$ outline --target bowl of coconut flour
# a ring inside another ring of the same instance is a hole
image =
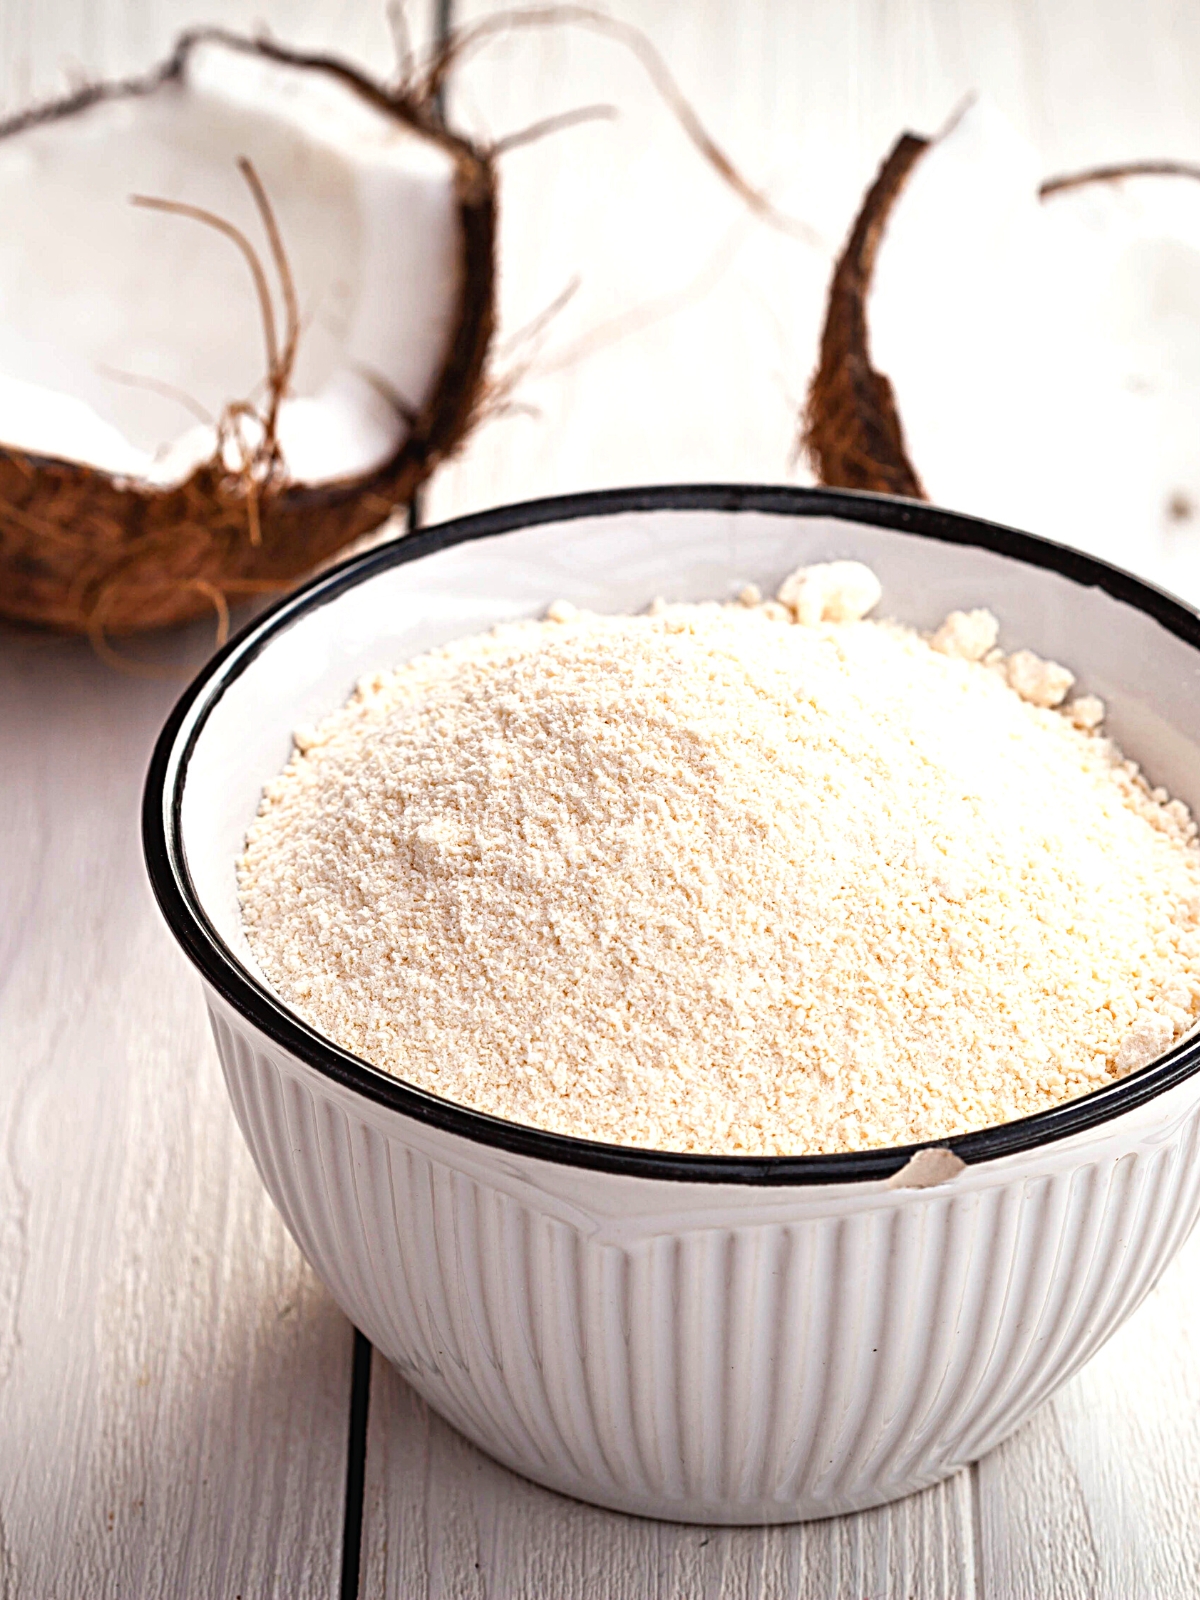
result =
[[[233,1106],[264,1180],[304,1252],[347,1312],[431,1404],[492,1455],[541,1483],[617,1509],[702,1522],[781,1522],[859,1509],[929,1485],[993,1447],[1100,1344],[1152,1285],[1200,1212],[1200,855],[1191,808],[1200,798],[1200,621],[1130,576],[1045,541],[921,505],[820,491],[694,488],[600,494],[488,513],[374,550],[327,574],[256,621],[192,686],[163,733],[146,787],[146,854],[160,905],[201,974]]]

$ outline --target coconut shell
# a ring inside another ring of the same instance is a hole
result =
[[[461,304],[450,351],[431,397],[391,459],[366,475],[311,486],[281,478],[261,485],[251,505],[244,483],[214,459],[177,486],[156,489],[77,463],[20,453],[0,445],[0,617],[77,632],[127,633],[179,623],[251,594],[285,588],[349,543],[381,525],[463,439],[478,409],[494,321],[496,180],[490,156],[443,129],[428,106],[381,86],[339,60],[205,30],[184,35],[170,60],[140,80],[91,88],[0,125],[0,139],[43,120],[70,116],[103,98],[142,94],[181,74],[192,45],[207,39],[329,74],[453,154],[464,247]]]
[[[801,444],[822,485],[874,491],[920,499],[929,499],[908,452],[900,415],[890,379],[871,365],[867,309],[878,248],[897,200],[918,161],[933,141],[907,132],[897,140],[866,195],[834,271],[827,299],[818,366],[810,384],[802,421]],[[1044,201],[1077,188],[1147,176],[1200,179],[1200,165],[1168,160],[1148,160],[1100,166],[1047,179],[1038,187],[1039,198]]]
[[[928,147],[929,139],[906,133],[897,141],[870,188],[833,272],[821,340],[819,363],[809,388],[800,441],[822,484],[927,499],[919,477],[908,455],[892,386],[887,376],[872,367],[869,351],[867,303],[878,247],[894,204],[917,161]]]

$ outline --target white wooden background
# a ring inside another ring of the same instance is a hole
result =
[[[160,646],[161,678],[118,676],[78,644],[0,633],[0,1598],[336,1596],[341,1565],[352,1334],[267,1203],[231,1120],[195,982],[155,914],[143,876],[137,832],[138,791],[153,737],[186,676],[212,646],[201,625]],[[511,338],[577,278],[577,293],[540,342],[517,342],[504,360],[529,369],[516,392],[524,408],[485,427],[426,495],[427,519],[556,490],[679,479],[801,480],[788,463],[796,407],[811,365],[829,259],[880,156],[901,128],[934,129],[968,89],[987,90],[1042,150],[1047,171],[1140,155],[1200,159],[1200,8],[1153,0],[613,0],[657,41],[687,95],[735,160],[824,241],[815,247],[753,224],[699,162],[628,56],[577,28],[505,38],[463,70],[449,99],[453,121],[495,138],[563,108],[612,102],[621,119],[577,128],[503,159],[502,325]],[[562,1500],[513,1477],[465,1444],[376,1359],[370,1408],[361,1594],[373,1597],[657,1597],[1054,1600],[1175,1600],[1200,1587],[1200,1238],[1089,1368],[1007,1444],[951,1483],[878,1512],[790,1529],[709,1531],[625,1519]],[[213,0],[197,13],[178,0],[0,0],[0,93],[8,110],[77,78],[127,72],[157,59],[187,22],[267,23],[282,39],[332,47],[386,74],[392,59],[382,0]],[[411,1],[413,29],[428,38],[435,6]],[[458,21],[491,9],[490,0],[455,0]]]

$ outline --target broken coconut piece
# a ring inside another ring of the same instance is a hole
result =
[[[785,579],[778,592],[777,601],[789,609],[798,624],[812,626],[824,621],[857,621],[866,616],[881,599],[882,587],[875,573],[861,562],[839,560],[800,568]]]
[[[1075,676],[1066,668],[1054,662],[1040,657],[1032,650],[1022,649],[1005,658],[1005,674],[1010,687],[1024,700],[1039,707],[1050,708],[1060,705],[1073,685]]]
[[[995,646],[999,630],[998,619],[987,609],[976,609],[969,612],[952,611],[930,638],[929,643],[934,650],[945,655],[969,661],[981,661]]]
[[[1170,1018],[1153,1011],[1141,1009],[1138,1013],[1132,1028],[1122,1041],[1115,1059],[1116,1070],[1122,1074],[1129,1073],[1151,1062],[1168,1049],[1174,1040],[1175,1028]]]
[[[494,176],[490,158],[442,129],[428,109],[336,62],[208,30],[185,37],[168,63],[138,82],[96,87],[0,126],[0,189],[9,243],[0,261],[0,615],[58,626],[119,631],[174,622],[236,596],[286,583],[389,516],[464,433],[476,405],[493,316]]]
[[[873,279],[877,252],[889,216],[910,175],[931,142],[925,138],[905,133],[890,152],[869,190],[835,270],[829,291],[818,364],[807,395],[801,441],[822,483],[923,499],[927,497],[907,450],[891,384],[886,374],[873,365],[867,318],[867,294]]]
[[[803,438],[821,483],[917,496],[1073,543],[1195,598],[1200,595],[1195,541],[1179,535],[1200,496],[1200,187],[1193,168],[1143,162],[1048,182],[1040,158],[993,104],[981,97],[935,138],[900,136],[863,201],[830,285],[819,366],[808,397]]]

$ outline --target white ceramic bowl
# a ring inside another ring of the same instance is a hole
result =
[[[692,1157],[596,1145],[496,1121],[388,1078],[311,1030],[262,981],[240,930],[233,864],[263,785],[288,759],[291,730],[341,705],[359,675],[503,619],[536,614],[559,595],[596,610],[637,610],[659,593],[674,599],[726,598],[749,579],[768,592],[799,563],[840,556],[868,561],[885,585],[880,613],[931,627],[952,607],[988,604],[1002,617],[1005,639],[1064,661],[1110,706],[1109,728],[1152,777],[1195,806],[1200,800],[1200,623],[1189,610],[1122,573],[1044,541],[916,504],[861,495],[776,489],[692,488],[609,493],[515,507],[432,529],[351,560],[276,606],[223,651],[188,691],[163,733],[148,777],[144,822],[149,872],[168,923],[201,972],[232,1104],[266,1186],[306,1256],[349,1316],[434,1407],[491,1455],[537,1481],[586,1500],[655,1517],[736,1524],[800,1520],[868,1507],[930,1484],[992,1448],[1082,1364],[1138,1304],[1188,1233],[1200,1208],[1200,1044],[1189,1042],[1124,1081],[1030,1118],[951,1141],[968,1167],[934,1189],[887,1187],[912,1150],[790,1158]]]

